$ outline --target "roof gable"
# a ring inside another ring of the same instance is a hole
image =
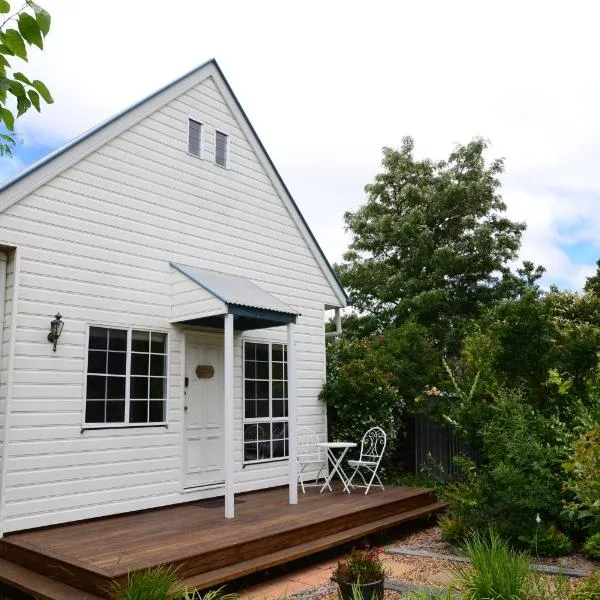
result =
[[[176,98],[211,76],[237,122],[253,148],[264,169],[287,209],[289,214],[305,241],[341,306],[347,306],[348,297],[296,204],[217,63],[214,59],[207,62],[137,103],[75,139],[0,186],[2,197],[0,201],[0,213],[5,210],[82,159],[103,146]]]

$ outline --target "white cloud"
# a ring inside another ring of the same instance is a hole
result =
[[[500,4],[474,1],[371,2],[306,0],[300,4],[267,1],[207,3],[183,0],[165,10],[163,2],[106,0],[101,5],[70,0],[44,0],[54,19],[45,52],[36,54],[25,70],[48,83],[57,104],[25,119],[23,129],[31,143],[69,139],[215,55],[329,258],[338,261],[347,243],[342,221],[343,211],[355,208],[364,198],[363,188],[378,170],[382,145],[398,146],[403,135],[414,135],[419,153],[442,157],[456,144],[479,134],[493,141],[492,155],[506,157],[507,172],[505,196],[512,214],[525,217],[530,228],[524,239],[523,256],[547,265],[550,278],[578,287],[593,263],[580,263],[565,253],[565,223],[573,242],[600,239],[600,112],[600,80],[596,76],[598,6],[591,2],[564,3],[507,1]]]

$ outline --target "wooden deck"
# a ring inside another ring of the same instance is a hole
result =
[[[236,519],[226,520],[223,515],[223,499],[220,498],[7,535],[0,542],[0,580],[47,600],[64,600],[105,598],[111,582],[125,579],[130,572],[161,564],[176,566],[187,587],[200,589],[224,583],[248,574],[290,561],[441,510],[446,505],[437,502],[430,489],[390,487],[385,490],[372,490],[367,497],[359,492],[348,494],[337,492],[320,494],[313,487],[300,497],[298,505],[290,506],[287,502],[287,487],[236,496]],[[53,584],[46,590],[43,585],[43,578]],[[66,589],[56,591],[57,583]]]

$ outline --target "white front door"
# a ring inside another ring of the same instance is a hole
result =
[[[224,484],[224,440],[223,436],[224,416],[224,399],[223,346],[216,341],[199,336],[187,335],[184,409],[185,429],[184,442],[185,472],[184,487],[189,488]]]

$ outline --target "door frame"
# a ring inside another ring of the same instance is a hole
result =
[[[210,484],[204,486],[186,487],[186,416],[184,407],[185,405],[185,381],[188,355],[187,346],[190,338],[200,339],[211,345],[216,345],[222,347],[224,353],[224,342],[222,332],[218,330],[196,329],[189,328],[182,331],[182,349],[181,376],[180,380],[181,390],[180,400],[181,404],[181,438],[180,442],[181,454],[181,472],[180,485],[181,493],[195,493],[211,490],[224,490],[224,483]]]

